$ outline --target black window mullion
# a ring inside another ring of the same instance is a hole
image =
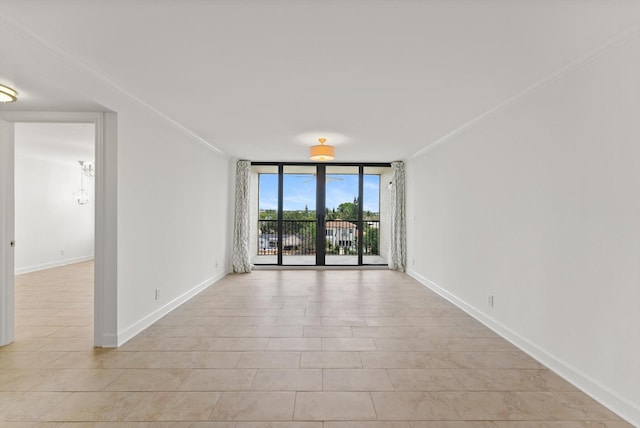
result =
[[[316,266],[326,266],[326,221],[325,223],[326,215],[326,165],[318,165],[316,172],[316,214],[317,218],[316,235]]]
[[[359,187],[358,210],[358,263],[359,266],[363,265],[363,239],[364,235],[363,214],[363,202],[364,180],[364,166],[359,164]]]
[[[277,232],[277,265],[282,266],[283,264],[283,256],[282,252],[283,248],[283,186],[283,171],[284,167],[283,164],[278,164],[278,210],[277,225],[278,223]]]

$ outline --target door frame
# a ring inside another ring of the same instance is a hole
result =
[[[277,239],[278,243],[277,266],[289,266],[283,264],[282,246],[283,236],[283,218],[284,166],[311,166],[316,167],[316,260],[315,266],[326,266],[326,224],[325,220],[326,216],[326,203],[324,203],[326,197],[326,166],[345,166],[358,167],[359,181],[358,185],[359,189],[359,195],[362,201],[364,182],[364,168],[369,167],[391,167],[391,163],[336,162],[323,163],[321,162],[251,162],[251,166],[276,166],[278,169],[278,217],[277,221],[278,227]],[[358,212],[358,261],[357,266],[363,266],[363,225],[363,204],[360,202]],[[319,183],[325,183],[320,187]]]
[[[0,177],[0,198],[3,202],[0,206],[0,243],[3,250],[0,250],[0,264],[4,273],[0,278],[0,346],[10,343],[15,339],[14,291],[14,280],[15,270],[12,247],[8,253],[6,244],[14,240],[15,219],[14,180],[15,173],[14,146],[14,124],[18,122],[83,123],[93,123],[95,127],[95,231],[94,316],[94,347],[118,347],[117,314],[117,114],[110,112],[41,112],[1,111],[0,118],[10,124],[8,133],[3,130],[6,141],[0,143],[4,146],[0,151],[9,156],[6,169]]]

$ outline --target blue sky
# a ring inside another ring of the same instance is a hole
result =
[[[304,210],[306,205],[311,210],[315,210],[315,188],[316,180],[312,174],[284,174],[284,211],[299,210]],[[329,178],[342,180],[328,180],[326,192],[326,204],[329,209],[337,208],[341,203],[350,202],[358,195],[358,175],[328,174]],[[278,181],[278,174],[260,174],[259,199],[259,209],[277,209]],[[364,192],[363,199],[365,211],[379,212],[379,197],[380,175],[364,175]]]

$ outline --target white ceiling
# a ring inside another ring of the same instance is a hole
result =
[[[81,123],[15,123],[15,149],[16,155],[35,157],[76,165],[79,160],[94,162],[95,128],[93,124]]]
[[[337,161],[388,161],[407,158],[570,65],[635,29],[640,21],[640,0],[568,0],[328,1],[282,0],[278,1],[130,0],[0,0],[0,80],[13,84],[23,96],[19,102],[0,109],[93,110],[118,107],[99,85],[109,84],[110,90],[137,102],[231,156],[260,161],[302,161],[308,159],[308,148],[319,136],[336,146]],[[50,76],[49,58],[30,53],[34,46],[64,60],[82,91]],[[80,77],[90,75],[95,83],[89,83]]]

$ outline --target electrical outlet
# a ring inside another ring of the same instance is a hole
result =
[[[65,251],[64,250],[60,250],[60,255],[64,256],[65,255]]]
[[[218,261],[215,261],[215,267],[217,270],[218,266]]]
[[[494,307],[494,296],[492,294],[488,294],[488,306],[490,307]]]
[[[160,295],[160,291],[157,287],[155,290],[155,300],[159,300]]]

